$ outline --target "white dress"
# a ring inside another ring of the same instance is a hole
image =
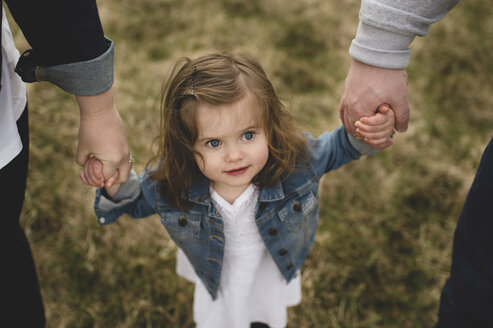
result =
[[[287,307],[297,305],[301,300],[301,283],[299,271],[288,284],[277,267],[260,236],[255,220],[254,212],[258,196],[258,189],[251,185],[231,204],[224,200],[221,196],[211,189],[211,198],[222,217],[224,224],[225,246],[223,263],[217,299],[214,301],[194,271],[192,266],[182,251],[178,249],[177,268],[177,274],[195,283],[194,304],[194,319],[198,328],[249,328],[251,322],[263,322],[274,328],[281,328],[287,325]]]

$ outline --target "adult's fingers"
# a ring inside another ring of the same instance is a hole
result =
[[[356,135],[356,128],[354,124],[354,121],[350,118],[349,113],[344,102],[344,100],[341,100],[340,107],[339,106],[340,118],[342,123],[346,129],[349,134]]]
[[[89,158],[90,158],[91,154],[89,150],[85,148],[81,148],[79,144],[78,146],[76,156],[76,162],[81,166],[83,166]]]
[[[128,158],[128,159],[121,165],[118,171],[118,178],[117,182],[122,183],[128,180],[133,164],[133,158],[130,154]]]
[[[375,114],[376,110],[374,106],[365,107],[365,109],[360,106],[349,106],[347,102],[342,98],[340,105],[339,112],[340,110],[340,117],[343,124],[348,132],[353,135],[357,135],[355,123],[361,118],[370,116]]]
[[[392,104],[392,108],[394,111],[396,123],[395,122],[395,127],[398,132],[403,132],[407,131],[408,125],[408,123],[410,119],[410,108],[407,99],[404,99],[404,100],[400,102],[393,105]]]

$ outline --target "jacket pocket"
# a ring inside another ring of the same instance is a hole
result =
[[[176,241],[180,241],[200,238],[201,224],[201,215],[197,214],[177,212],[161,214],[161,222],[165,227],[172,238]]]
[[[317,201],[316,197],[310,192],[289,199],[283,203],[282,207],[278,211],[278,215],[281,221],[286,224],[288,232],[297,232],[307,224],[312,216],[316,215]]]

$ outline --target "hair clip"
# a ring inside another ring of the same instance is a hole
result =
[[[193,74],[192,72],[191,81],[191,94],[194,95],[194,82],[197,69],[196,70],[196,65],[194,65]]]

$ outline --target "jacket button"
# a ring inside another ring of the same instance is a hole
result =
[[[267,205],[266,203],[261,203],[259,207],[260,210],[262,211],[266,209]]]
[[[300,212],[302,208],[301,204],[300,203],[295,201],[293,205],[293,210],[296,212]]]
[[[186,218],[182,216],[182,218],[181,216],[178,222],[179,226],[183,227],[187,225],[187,220]]]
[[[277,232],[278,232],[276,228],[270,228],[268,231],[269,235],[273,235],[272,236],[277,234]]]
[[[279,250],[278,254],[282,256],[286,255],[288,252],[286,249],[282,249],[280,250]]]
[[[294,267],[292,263],[290,264],[285,268],[288,270],[290,270]]]

